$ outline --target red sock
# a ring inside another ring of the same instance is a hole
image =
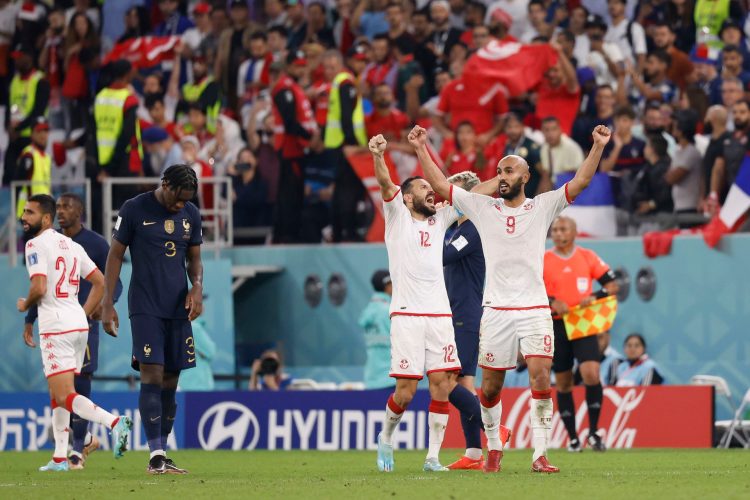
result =
[[[67,461],[67,458],[63,458],[53,457],[53,462],[56,463],[62,463]]]
[[[112,423],[110,427],[112,429],[116,426],[120,419],[120,417],[117,417]]]
[[[403,413],[404,409],[397,404],[394,399],[393,394],[391,394],[388,400],[387,405],[390,410],[394,413],[398,415]]]

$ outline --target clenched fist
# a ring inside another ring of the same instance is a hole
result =
[[[427,132],[424,128],[419,126],[415,126],[409,133],[407,137],[409,142],[415,149],[421,147],[425,145],[428,137]]]
[[[592,135],[594,143],[603,147],[608,143],[611,137],[611,131],[607,126],[603,125],[599,125],[593,130]]]
[[[387,147],[387,142],[382,134],[378,134],[370,139],[368,146],[370,151],[374,155],[379,156],[383,155]]]

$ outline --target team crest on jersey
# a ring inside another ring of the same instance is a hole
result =
[[[528,211],[534,208],[534,203],[532,202],[530,202],[523,205],[524,210]]]
[[[399,365],[401,369],[407,369],[409,366],[409,361],[406,359],[401,359]]]
[[[428,218],[428,225],[432,226],[433,225],[436,223],[436,220],[434,216],[432,216]]]
[[[182,219],[182,226],[184,231],[183,238],[185,239],[189,239],[190,237],[191,229],[191,225],[188,219]]]
[[[173,233],[175,228],[173,220],[165,220],[164,225],[165,232],[168,234],[172,234]]]
[[[152,351],[150,344],[145,344],[143,349],[144,351],[144,356],[149,358]]]
[[[490,352],[488,352],[487,354],[486,352],[485,358],[488,363],[493,363],[495,359],[494,354]]]

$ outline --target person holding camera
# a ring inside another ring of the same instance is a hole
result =
[[[280,354],[277,350],[265,350],[259,358],[253,361],[251,372],[251,376],[247,390],[265,390],[278,391],[287,388],[293,379],[287,374],[283,373],[283,367]]]
[[[267,201],[268,185],[260,176],[257,171],[258,162],[256,157],[249,148],[243,148],[238,154],[236,163],[228,168],[228,172],[232,177],[232,188],[233,218],[234,227],[238,228],[263,226],[268,224],[270,220],[268,205]]]

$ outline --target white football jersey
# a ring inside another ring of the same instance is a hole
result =
[[[458,218],[455,208],[448,206],[439,209],[435,215],[423,221],[413,219],[410,212],[404,203],[400,189],[390,201],[384,201],[385,229],[385,241],[388,253],[390,273],[393,291],[390,309],[390,315],[427,315],[450,316],[451,310],[443,276],[443,244],[446,231]]]
[[[549,304],[543,279],[543,265],[547,232],[554,219],[569,203],[567,196],[567,183],[559,189],[541,194],[532,199],[527,198],[521,206],[514,208],[507,207],[503,200],[469,192],[451,185],[451,203],[474,223],[481,237],[486,265],[486,282],[482,306],[503,309],[527,309],[548,308]]]
[[[78,303],[78,293],[81,276],[88,277],[96,270],[96,266],[81,246],[66,236],[52,229],[48,229],[27,243],[25,249],[26,264],[30,278],[38,275],[47,276],[47,289],[45,295],[38,304],[39,334],[56,334],[83,331],[88,331],[88,321],[82,306]]]

